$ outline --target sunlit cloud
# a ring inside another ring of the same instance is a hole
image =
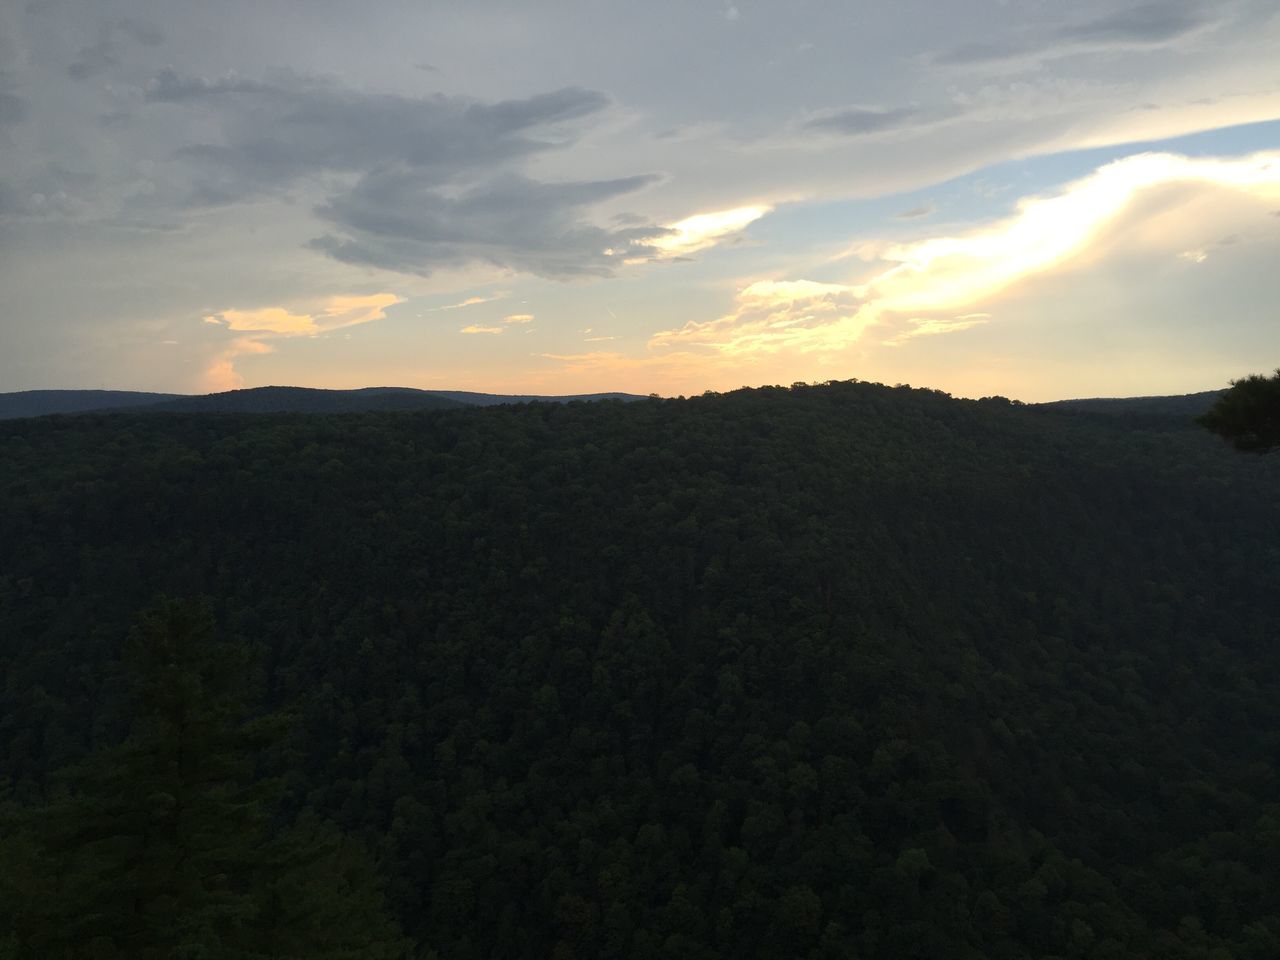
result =
[[[788,350],[813,351],[857,340],[870,319],[863,313],[864,299],[860,290],[851,286],[805,280],[785,281],[762,280],[754,282],[738,292],[734,311],[710,322],[692,322],[677,330],[660,332],[650,339],[650,348],[700,348],[731,354]]]
[[[387,308],[404,301],[399,295],[386,292],[367,295],[334,295],[300,307],[268,306],[249,309],[228,308],[202,317],[203,322],[245,335],[236,338],[211,361],[204,375],[204,385],[213,390],[235,389],[243,385],[243,378],[234,366],[235,360],[241,356],[274,352],[274,348],[268,341],[275,339],[319,335],[385,318]]]
[[[655,250],[657,259],[668,259],[687,255],[703,250],[739,233],[751,224],[771,211],[770,206],[747,206],[732,209],[694,215],[667,226],[667,232],[659,236],[644,240],[644,245]]]
[[[499,291],[487,296],[477,295],[466,298],[461,301],[431,308],[426,312],[435,312],[460,309],[476,305],[493,302],[504,299],[510,294],[505,291]]]
[[[402,297],[391,293],[379,293],[365,296],[336,296],[329,298],[322,309],[318,325],[325,330],[347,327],[370,322],[384,318],[388,308],[404,301]]]
[[[209,323],[220,323],[230,330],[278,334],[287,336],[317,333],[319,329],[312,314],[294,314],[282,307],[266,307],[253,310],[228,309],[204,318]]]
[[[1149,225],[1148,237],[1130,223],[1131,242],[1159,243],[1207,227],[1204,211],[1187,212],[1207,190],[1224,191],[1270,209],[1280,197],[1280,152],[1264,152],[1236,159],[1196,158],[1164,153],[1139,154],[1110,163],[1052,195],[1023,198],[1013,216],[969,232],[905,243],[861,243],[854,248],[861,258],[878,261],[882,268],[858,284],[767,280],[749,284],[737,293],[733,310],[722,317],[658,333],[649,341],[651,349],[678,346],[741,355],[757,352],[838,350],[860,339],[869,326],[880,324],[898,329],[885,343],[900,344],[916,337],[958,332],[987,321],[973,310],[1022,281],[1104,253],[1125,216]],[[1208,255],[1201,247],[1183,248],[1180,257],[1199,264]],[[1140,199],[1151,207],[1134,212]]]
[[[508,315],[503,317],[503,322],[507,324],[527,324],[533,322],[535,318],[534,315],[526,313],[517,313]]]
[[[1012,218],[963,236],[934,238],[911,244],[889,246],[881,258],[899,264],[870,281],[869,294],[881,310],[912,313],[948,310],[977,302],[1027,276],[1044,271],[1086,251],[1140,193],[1165,185],[1209,185],[1242,191],[1266,200],[1280,197],[1280,153],[1269,152],[1238,159],[1193,158],[1169,154],[1139,154],[1103,166],[1092,175],[1069,185],[1058,196],[1025,198]]]
[[[498,326],[469,325],[458,330],[462,334],[479,334],[498,335],[503,333],[506,328]]]
[[[907,327],[891,338],[882,342],[887,346],[897,346],[911,339],[922,336],[932,336],[961,331],[987,323],[991,315],[984,312],[958,315],[950,318],[912,318],[907,321]]]
[[[218,392],[239,389],[244,386],[244,379],[235,366],[235,361],[242,356],[266,354],[273,352],[274,348],[269,344],[252,337],[237,337],[212,359],[203,376],[201,386],[209,392]]]
[[[315,335],[324,332],[374,321],[385,317],[387,308],[401,302],[403,298],[391,292],[360,296],[337,295],[327,298],[313,305],[309,312],[291,312],[288,307],[270,306],[246,310],[229,308],[203,317],[204,322],[221,325],[232,331],[283,336]]]

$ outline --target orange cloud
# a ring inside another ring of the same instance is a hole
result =
[[[483,334],[496,335],[504,333],[504,327],[494,326],[469,325],[460,329],[459,332],[463,334]]]
[[[214,357],[204,374],[201,386],[209,392],[218,392],[243,388],[244,380],[235,367],[235,360],[241,356],[271,353],[275,350],[271,345],[250,337],[236,337],[228,347]]]
[[[268,306],[244,310],[231,307],[205,316],[201,319],[206,323],[248,335],[233,339],[228,347],[216,354],[205,372],[204,383],[210,390],[227,390],[243,387],[243,379],[235,367],[235,360],[241,356],[274,352],[268,340],[301,336],[314,336],[331,331],[374,321],[385,317],[387,309],[403,300],[399,295],[385,292],[367,295],[334,295],[293,310],[283,306]]]
[[[291,314],[283,307],[267,307],[254,310],[228,309],[204,318],[206,322],[223,324],[226,328],[235,331],[248,331],[289,336],[315,333],[319,330],[311,314]]]
[[[534,315],[526,313],[509,314],[503,318],[503,322],[509,324],[525,324],[533,322],[535,318]]]
[[[337,295],[326,298],[312,306],[310,312],[291,313],[287,307],[271,306],[248,310],[229,308],[204,317],[204,322],[222,325],[233,331],[284,336],[310,335],[365,323],[384,318],[389,307],[404,299],[393,293],[378,293],[370,295]]]
[[[380,293],[364,296],[333,296],[324,304],[319,325],[325,330],[341,328],[370,322],[384,318],[388,308],[402,302],[404,298],[392,293]]]

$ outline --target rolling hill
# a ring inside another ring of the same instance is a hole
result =
[[[276,413],[282,412],[321,413],[425,410],[533,402],[565,402],[607,400],[637,400],[638,396],[622,393],[606,393],[564,396],[504,395],[456,391],[432,391],[409,388],[385,387],[339,390],[278,386],[268,386],[201,395],[184,395],[121,391],[81,390],[39,390],[0,394],[0,419],[129,409],[162,412]]]
[[[1186,419],[1087,415],[1064,408],[952,399],[941,393],[854,382],[621,404],[526,404],[399,413],[92,415],[8,421],[0,426],[0,807],[61,811],[62,772],[125,740],[123,656],[133,623],[162,596],[206,604],[222,642],[255,651],[249,693],[280,731],[245,764],[282,791],[280,818],[321,817],[363,843],[379,867],[390,911],[427,957],[535,957],[1028,960],[1280,957],[1280,499],[1280,459],[1244,457]]]

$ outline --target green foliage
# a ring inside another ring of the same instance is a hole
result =
[[[57,770],[103,767],[101,746],[172,729],[155,719],[123,729],[117,639],[154,594],[213,597],[220,651],[261,644],[261,655],[238,685],[209,679],[210,744],[256,730],[237,702],[297,717],[281,737],[210,750],[206,762],[231,772],[206,802],[241,826],[197,849],[204,858],[257,855],[248,884],[188,888],[209,930],[241,908],[285,957],[313,918],[335,917],[339,930],[379,929],[370,912],[342,913],[373,872],[350,838],[372,850],[395,919],[441,957],[1041,958],[1271,957],[1280,928],[1280,597],[1276,593],[1280,460],[1245,463],[1182,416],[1071,413],[855,382],[737,392],[682,401],[522,406],[462,412],[327,416],[87,416],[0,424],[0,764],[12,804],[42,811],[73,790]],[[34,828],[7,844],[23,890],[40,886]],[[163,714],[175,672],[148,700]],[[277,779],[279,802],[251,792]]]
[[[123,679],[129,682],[128,737],[120,744],[101,748],[55,776],[47,802],[10,813],[12,828],[4,846],[4,903],[11,935],[21,955],[75,958],[208,959],[404,957],[404,947],[381,912],[371,869],[351,843],[310,821],[276,837],[269,821],[270,781],[254,781],[253,758],[269,739],[270,724],[246,722],[245,683],[250,656],[244,646],[215,642],[211,615],[201,605],[168,601],[143,616],[125,651]]]
[[[1201,425],[1227,439],[1239,450],[1264,454],[1280,446],[1280,370],[1270,377],[1252,375],[1232,382],[1231,388],[1222,395],[1209,411],[1197,419]]]

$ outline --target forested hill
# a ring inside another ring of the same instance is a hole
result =
[[[374,856],[392,912],[423,955],[444,958],[855,958],[1272,960],[1280,944],[1280,458],[1243,457],[1192,424],[1145,422],[854,382],[670,400],[357,415],[90,415],[0,423],[0,771],[15,809],[51,803],[60,771],[121,735],[109,712],[129,624],[160,595],[210,598],[219,637],[259,648],[258,711],[287,710],[286,739],[253,757],[258,777],[284,776],[284,819],[302,810],[333,822]]]
[[[0,419],[16,418],[144,406],[179,398],[174,394],[152,393],[130,391],[89,390],[32,390],[0,394]]]
[[[338,390],[280,386],[269,386],[234,390],[202,395],[184,395],[102,390],[39,390],[0,394],[0,419],[127,409],[150,412],[295,413],[325,413],[427,410],[541,401],[546,402],[588,401],[606,399],[637,400],[638,396],[621,393],[557,396],[487,394],[462,391],[434,391],[396,387],[376,387],[347,390]]]
[[[1042,406],[1081,412],[1120,415],[1165,416],[1191,418],[1204,414],[1222,394],[1224,390],[1212,390],[1183,395],[1074,399],[1050,402]]]

